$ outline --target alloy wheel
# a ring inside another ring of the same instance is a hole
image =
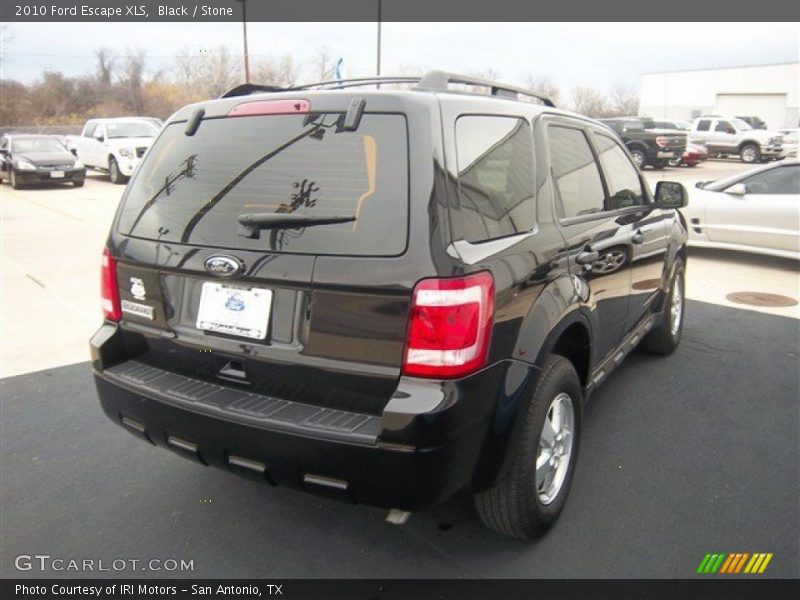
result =
[[[548,410],[540,436],[536,465],[535,481],[538,498],[543,505],[547,505],[553,502],[560,492],[569,469],[572,453],[575,416],[572,398],[567,393],[561,392],[554,398]]]

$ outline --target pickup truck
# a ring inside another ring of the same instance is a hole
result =
[[[652,119],[633,117],[617,117],[619,118],[600,119],[600,121],[615,131],[622,140],[630,152],[635,164],[642,170],[647,164],[657,168],[662,168],[668,164],[671,159],[682,157],[687,145],[687,136],[685,132],[671,129],[656,129]]]
[[[780,132],[761,129],[755,129],[745,121],[737,117],[730,117],[707,116],[696,118],[693,122],[689,140],[706,146],[710,154],[722,157],[729,155],[738,155],[743,163],[756,163],[771,159],[779,159],[784,157],[783,136]]]
[[[124,184],[132,174],[140,160],[154,140],[159,130],[152,121],[145,118],[125,117],[127,118],[95,119],[88,120],[79,136],[68,136],[67,145],[86,167],[108,173],[113,184]]]

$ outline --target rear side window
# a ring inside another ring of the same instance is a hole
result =
[[[584,215],[603,211],[605,194],[597,165],[585,134],[579,129],[550,125],[547,129],[550,153],[551,166],[555,180],[557,206],[560,217],[566,218]]]
[[[364,114],[356,131],[335,131],[339,113],[308,115],[282,115],[231,117],[204,120],[193,136],[185,136],[186,123],[169,124],[149,152],[130,186],[120,214],[119,231],[124,234],[149,239],[214,247],[312,254],[390,256],[402,254],[406,247],[408,223],[408,140],[405,116],[394,114]],[[303,227],[259,229],[257,238],[247,237],[237,219],[241,214],[258,215],[266,213],[282,213],[313,218],[356,217],[354,222],[320,224]]]
[[[700,120],[698,123],[697,127],[697,131],[709,131],[710,127],[710,120]]]
[[[606,202],[605,210],[614,210],[645,203],[641,182],[636,169],[618,143],[608,136],[600,134],[593,134],[601,165],[605,174],[607,185],[609,189],[609,197]]]
[[[459,194],[463,239],[474,243],[531,231],[534,225],[534,209],[533,149],[531,128],[528,122],[520,118],[495,116],[461,116],[456,123],[456,136]]]

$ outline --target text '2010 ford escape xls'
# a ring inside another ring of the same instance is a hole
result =
[[[495,531],[521,538],[534,538],[554,522],[566,502],[578,454],[583,401],[637,344],[664,355],[676,348],[682,332],[686,229],[678,211],[687,196],[681,184],[661,182],[653,197],[614,132],[593,120],[522,99],[526,90],[434,71],[420,79],[382,79],[382,89],[362,89],[376,80],[340,82],[287,89],[242,85],[222,98],[186,107],[171,117],[134,176],[117,211],[103,259],[102,286],[105,322],[91,341],[96,386],[106,415],[134,434],[191,459],[262,480],[390,509],[395,519],[464,490],[474,493],[480,519]],[[390,83],[414,84],[411,89],[386,89]],[[468,87],[492,93],[466,93]]]

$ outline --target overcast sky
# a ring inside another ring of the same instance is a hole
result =
[[[504,82],[520,83],[527,73],[549,76],[566,92],[579,83],[606,91],[616,80],[638,87],[639,75],[646,72],[798,61],[800,53],[800,26],[796,23],[650,23],[383,23],[383,74],[389,74],[406,65],[466,72],[494,69]],[[88,74],[94,69],[94,49],[105,46],[123,55],[127,49],[147,48],[149,68],[169,71],[174,53],[185,46],[194,52],[226,45],[238,53],[241,48],[241,23],[18,23],[7,27],[2,59],[2,77],[28,82],[37,78],[45,70],[61,71],[69,75]],[[345,76],[372,75],[375,69],[376,23],[249,23],[250,53],[254,58],[292,53],[299,62],[310,58],[320,46],[327,46],[335,58],[343,57]]]

